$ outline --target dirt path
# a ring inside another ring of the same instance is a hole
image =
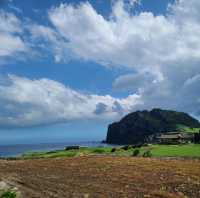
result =
[[[18,188],[24,198],[75,198],[81,197],[86,198],[115,198],[120,197],[140,198],[144,197],[149,198],[184,198],[182,197],[196,198],[200,198],[200,161],[196,160],[166,160],[126,157],[113,157],[92,156],[88,157],[77,157],[71,158],[49,159],[29,160],[7,161],[0,161],[0,181],[4,181]]]

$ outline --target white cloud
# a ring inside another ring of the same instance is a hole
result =
[[[140,72],[142,73],[133,74],[129,74],[123,75],[117,78],[113,83],[113,87],[115,90],[130,91],[135,91],[135,92],[139,91],[139,88],[145,87],[149,85],[150,84],[155,84],[160,82],[164,79],[163,78],[162,74],[159,75],[156,71],[156,73],[151,72]]]
[[[32,80],[12,75],[9,75],[7,80],[3,80],[0,86],[0,102],[1,106],[0,119],[0,127],[18,127],[31,126],[43,124],[48,124],[60,122],[65,122],[82,119],[108,119],[112,120],[117,118],[123,114],[129,112],[135,104],[139,103],[139,97],[136,95],[132,95],[127,98],[121,99],[114,98],[109,95],[102,96],[93,94],[85,94],[74,90],[58,82],[47,79]]]
[[[71,58],[67,43],[56,31],[49,27],[32,23],[26,27],[28,28],[28,29],[30,33],[32,42],[33,44],[42,50],[47,51],[47,50],[52,53],[53,51],[55,62],[67,61]],[[48,48],[45,46],[48,45]]]
[[[0,57],[3,56],[1,57],[5,56],[9,56],[19,52],[24,52],[26,48],[24,44],[20,38],[16,36],[14,37],[11,35],[1,34],[0,32],[0,44],[1,42],[0,51]]]
[[[151,13],[144,12],[138,15],[131,15],[125,10],[123,1],[117,1],[113,7],[110,19],[106,20],[103,16],[99,15],[89,3],[83,3],[76,7],[66,4],[61,4],[60,7],[53,9],[49,12],[50,19],[57,30],[65,39],[69,41],[68,46],[76,56],[88,60],[93,60],[102,63],[102,62],[118,66],[120,65],[137,68],[137,67],[149,65],[159,64],[167,59],[173,59],[174,56],[169,48],[173,46],[169,46],[169,42],[172,43],[177,40],[175,36],[177,32],[176,26],[163,16],[155,16]],[[164,49],[160,46],[165,46]],[[174,46],[176,46],[175,42]]]
[[[67,47],[73,54],[75,58],[80,58],[84,60],[91,60],[106,66],[117,67],[128,67],[134,72],[117,78],[113,84],[114,88],[131,90],[135,93],[139,94],[141,101],[144,105],[139,108],[150,108],[156,106],[167,108],[172,108],[198,114],[200,111],[195,101],[199,101],[200,95],[190,88],[186,88],[185,83],[189,80],[200,74],[200,11],[200,4],[199,0],[180,0],[169,6],[168,14],[156,16],[150,12],[143,12],[133,15],[127,7],[127,1],[118,0],[114,3],[108,20],[101,15],[88,3],[82,3],[78,6],[74,6],[69,4],[62,4],[58,7],[54,8],[49,11],[49,17],[56,30],[64,39],[68,41]],[[200,86],[195,82],[192,86],[196,87],[195,91]],[[192,96],[188,102],[188,95]]]
[[[10,13],[0,10],[0,56],[1,60],[6,57],[14,56],[19,53],[24,53],[29,50],[25,43],[21,37],[22,32],[23,33],[21,21],[14,15]]]
[[[112,12],[109,20],[105,19],[102,15],[98,14],[94,8],[88,2],[75,6],[68,4],[62,4],[58,7],[54,8],[49,11],[49,17],[56,29],[68,42],[68,46],[74,54],[80,58],[92,60],[102,63],[105,63],[118,66],[127,66],[139,70],[150,67],[162,69],[162,65],[183,60],[183,59],[200,58],[200,42],[199,35],[200,27],[199,20],[196,20],[200,14],[195,10],[198,10],[199,4],[198,0],[193,0],[191,4],[184,0],[176,3],[175,5],[171,6],[171,13],[166,16],[162,15],[158,16],[154,16],[151,12],[142,12],[137,15],[131,15],[124,7],[124,1],[118,1],[113,5]],[[190,18],[185,14],[190,12]],[[184,20],[180,21],[183,14]]]
[[[0,10],[0,30],[1,32],[12,33],[20,33],[22,31],[21,27],[21,23],[19,19],[13,14],[12,13],[8,13],[2,10]]]
[[[81,93],[73,90],[57,82],[48,79],[32,80],[15,76],[10,76],[8,85],[2,84],[0,87],[0,98],[3,108],[0,115],[0,121],[1,125],[12,126],[26,126],[57,122],[67,121],[75,119],[112,119],[118,116],[136,109],[140,109],[156,107],[171,108],[200,115],[200,110],[199,106],[200,96],[199,92],[200,88],[199,78],[200,72],[200,5],[199,0],[180,0],[169,6],[168,14],[156,16],[150,12],[142,12],[138,14],[134,14],[130,13],[130,7],[127,7],[127,2],[120,0],[114,3],[109,18],[105,18],[100,14],[87,2],[78,5],[62,4],[58,7],[51,8],[48,13],[49,18],[54,28],[49,27],[36,24],[29,25],[28,29],[31,34],[31,43],[39,47],[38,43],[41,43],[41,48],[52,51],[56,62],[66,61],[70,58],[75,58],[97,62],[107,67],[125,67],[132,71],[125,75],[118,77],[113,83],[114,89],[132,91],[133,94],[123,99],[114,98],[109,95],[105,96]],[[10,25],[5,26],[6,23],[0,21],[0,43],[2,37],[4,42],[8,43],[7,48],[4,49],[6,45],[0,47],[0,56],[10,56],[22,49],[24,44],[20,36],[21,32],[20,21],[13,15],[1,13],[0,17]],[[129,5],[134,7],[136,1],[130,1]]]
[[[200,10],[200,2],[197,0],[192,0],[188,1],[184,0],[176,0],[174,4],[170,4],[169,7],[169,9],[171,9],[176,19],[176,21],[181,22],[183,23],[188,22],[192,23],[195,22],[199,23],[200,17],[199,8]]]

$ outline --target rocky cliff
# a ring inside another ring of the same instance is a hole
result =
[[[200,124],[198,120],[195,119],[186,113],[168,110],[154,109],[150,111],[144,110],[146,111],[137,111],[129,114],[123,118],[118,122],[113,123],[109,125],[107,135],[106,142],[113,144],[134,144],[146,142],[156,134],[159,133],[164,133],[172,131],[176,131],[180,130],[180,126],[183,126],[188,129],[200,128]]]

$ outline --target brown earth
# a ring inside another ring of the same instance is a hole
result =
[[[145,158],[123,157],[99,156],[84,156],[82,157],[48,159],[26,160],[20,160],[12,161],[0,160],[0,181],[4,181],[11,186],[16,187],[21,193],[22,197],[27,198],[82,198],[119,198],[117,197],[128,198],[182,198],[186,197],[193,198],[200,198],[200,160],[152,159]]]

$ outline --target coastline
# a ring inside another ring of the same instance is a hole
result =
[[[79,146],[98,147],[112,146],[112,145],[104,143],[101,141],[81,141],[79,142],[63,142],[51,143],[47,143],[23,144],[16,144],[0,145],[0,157],[16,157],[28,152],[46,152],[51,151],[64,149],[67,146],[77,145]]]

